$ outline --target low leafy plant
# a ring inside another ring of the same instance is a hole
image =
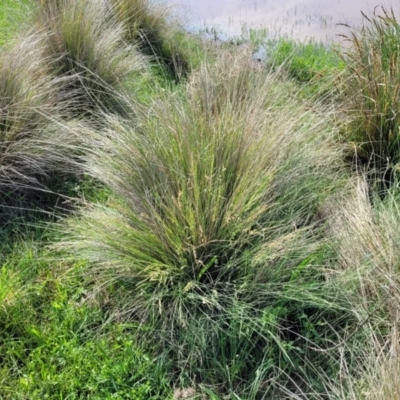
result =
[[[4,399],[27,398],[63,398],[80,399],[85,398],[102,399],[107,398],[124,399],[128,398],[141,399],[165,399],[170,391],[162,366],[156,359],[150,359],[144,351],[132,341],[132,327],[120,324],[104,325],[107,315],[96,300],[87,298],[87,292],[80,277],[83,264],[76,263],[69,265],[55,261],[52,255],[42,250],[41,244],[26,240],[7,251],[1,246],[2,254],[0,261],[0,349],[2,356],[0,362],[0,397]]]
[[[273,72],[256,72],[248,52],[240,56],[225,53],[213,68],[206,64],[192,78],[183,96],[170,95],[142,113],[136,110],[139,120],[138,125],[111,117],[106,133],[93,134],[94,145],[87,163],[87,172],[111,188],[112,194],[107,205],[88,204],[67,226],[67,238],[57,246],[89,260],[88,278],[116,287],[120,304],[114,314],[139,322],[152,335],[138,334],[137,340],[155,346],[173,365],[174,382],[192,387],[199,383],[217,395],[240,396],[247,399],[271,398],[306,390],[315,394],[320,388],[313,378],[318,367],[329,363],[333,369],[326,373],[333,378],[338,367],[337,353],[328,350],[356,320],[344,297],[338,301],[337,294],[324,279],[324,259],[331,257],[321,237],[321,209],[329,197],[341,187],[342,167],[329,113],[302,109],[294,97],[294,85],[281,82]]]

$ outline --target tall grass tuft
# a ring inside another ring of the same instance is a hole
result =
[[[106,133],[93,134],[94,146],[87,163],[88,173],[111,188],[113,195],[105,205],[88,204],[66,228],[68,236],[59,246],[91,261],[88,278],[113,287],[119,294],[120,307],[115,313],[138,322],[140,326],[137,340],[151,343],[171,364],[175,385],[198,385],[220,395],[250,399],[276,398],[297,393],[316,393],[321,389],[316,382],[317,371],[328,363],[332,365],[331,376],[337,371],[337,352],[328,350],[357,319],[352,313],[346,301],[325,278],[324,266],[331,253],[322,236],[325,204],[341,188],[343,180],[340,150],[334,142],[335,131],[328,110],[305,109],[296,101],[293,85],[279,81],[278,75],[268,71],[256,72],[248,52],[241,55],[223,54],[215,66],[205,65],[191,78],[184,95],[169,94],[140,115],[136,124],[110,117]]]
[[[122,91],[127,78],[134,72],[143,69],[146,63],[144,57],[140,55],[134,45],[127,46],[123,39],[123,27],[113,18],[104,2],[100,2],[93,0],[37,0],[38,5],[36,14],[37,28],[44,32],[44,38],[45,56],[52,59],[51,71],[53,75],[60,77],[67,77],[69,82],[65,92],[75,101],[73,111],[77,114],[83,114],[88,111],[99,108],[104,111],[124,114],[124,104],[118,92]]]
[[[161,64],[166,67],[167,71],[174,79],[178,80],[186,75],[189,70],[189,57],[186,44],[187,40],[186,34],[181,30],[177,29],[172,18],[170,8],[153,0],[109,0],[112,8],[117,18],[122,24],[124,28],[125,38],[129,43],[134,43],[138,42],[141,50],[147,55],[155,57]]]
[[[346,132],[347,139],[354,144],[357,160],[370,168],[372,178],[379,190],[387,188],[394,179],[400,160],[400,138],[399,129],[400,125],[399,108],[400,103],[399,84],[400,70],[399,63],[400,49],[399,42],[400,26],[393,10],[382,7],[379,14],[376,8],[372,16],[363,15],[363,24],[361,28],[352,29],[347,36],[350,46],[345,52],[344,59],[346,66],[345,82],[342,87],[343,93],[348,100],[346,109],[350,114],[352,121]]]
[[[363,331],[363,339],[357,346],[353,346],[354,353],[357,357],[358,365],[356,369],[346,373],[345,384],[333,392],[343,394],[338,398],[355,399],[377,399],[398,398],[399,391],[398,368],[400,318],[398,307],[400,299],[399,260],[400,254],[398,247],[400,218],[398,190],[391,190],[383,201],[375,194],[372,206],[366,177],[359,179],[343,202],[339,204],[338,210],[330,226],[330,241],[336,247],[337,261],[332,272],[343,287],[348,287],[354,308],[358,307],[361,322],[357,330]]]
[[[18,44],[10,51],[3,50],[0,54],[0,195],[3,203],[4,196],[9,196],[15,189],[23,187],[38,187],[44,178],[68,166],[68,149],[73,141],[73,134],[67,134],[64,130],[49,123],[48,116],[56,117],[63,113],[60,103],[59,88],[63,85],[62,81],[51,78],[46,74],[50,61],[43,56],[40,44],[42,36],[33,34],[28,36]]]

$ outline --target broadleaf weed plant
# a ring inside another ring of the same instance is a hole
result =
[[[248,399],[275,398],[304,392],[316,394],[324,384],[315,380],[316,371],[328,363],[332,368],[327,373],[332,380],[338,371],[337,352],[326,350],[346,332],[349,325],[359,322],[348,303],[325,278],[324,266],[332,254],[323,239],[324,206],[340,191],[346,178],[341,159],[341,150],[334,139],[337,132],[328,109],[304,108],[295,95],[296,89],[289,81],[281,81],[279,73],[255,70],[249,52],[238,55],[223,53],[214,67],[206,63],[191,78],[183,95],[171,93],[145,110],[135,109],[137,124],[111,117],[105,132],[93,133],[93,145],[87,160],[87,173],[111,188],[112,196],[105,205],[88,204],[62,228],[67,237],[56,246],[89,260],[88,279],[103,285],[111,285],[119,292],[115,316],[136,320],[147,333],[139,332],[136,340],[149,343],[170,360],[174,385],[201,385],[220,395],[242,397]]]

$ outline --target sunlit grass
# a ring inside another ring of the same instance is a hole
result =
[[[123,39],[124,28],[114,17],[105,4],[90,0],[77,0],[41,1],[37,0],[38,6],[36,12],[37,29],[43,32],[43,40],[44,56],[51,59],[51,73],[55,76],[67,79],[68,83],[63,93],[72,99],[70,106],[75,115],[83,115],[97,108],[110,112],[124,113],[124,105],[118,93],[123,90],[127,78],[133,73],[144,69],[146,65],[146,59],[138,52],[134,43],[128,46]]]
[[[46,180],[50,175],[67,168],[69,161],[70,146],[74,143],[74,136],[59,127],[52,125],[47,116],[63,116],[64,108],[60,103],[62,99],[59,95],[59,90],[63,87],[64,83],[51,77],[46,74],[50,61],[44,56],[40,43],[43,38],[39,35],[31,34],[17,44],[10,50],[3,49],[0,54],[0,192],[1,198],[18,188],[27,187],[39,188],[40,184],[39,179]]]
[[[2,0],[0,7],[0,46],[9,45],[13,41],[16,34],[23,30],[22,27],[29,25],[26,20],[26,16],[29,12],[30,8],[29,0]]]
[[[67,398],[78,399],[84,397],[98,399],[106,398],[111,395],[116,398],[155,399],[165,399],[169,391],[167,380],[163,376],[163,371],[147,354],[132,341],[132,327],[114,324],[100,330],[106,319],[99,302],[94,299],[88,299],[86,290],[80,277],[83,265],[78,263],[68,265],[61,262],[42,249],[41,244],[25,238],[23,242],[15,243],[12,248],[6,249],[3,244],[0,249],[2,253],[0,260],[0,350],[2,354],[0,369],[0,396],[4,399],[27,398]]]
[[[78,218],[70,220],[67,239],[58,245],[92,262],[88,280],[94,276],[106,285],[113,283],[124,286],[120,290],[121,305],[113,311],[118,315],[124,315],[152,329],[154,340],[149,341],[173,363],[175,378],[189,385],[203,384],[224,395],[255,398],[263,392],[275,397],[283,394],[295,375],[300,388],[318,391],[307,378],[317,363],[332,362],[334,355],[315,352],[312,348],[322,348],[344,329],[343,318],[357,323],[346,303],[334,302],[335,293],[323,281],[325,257],[330,257],[320,234],[321,211],[326,201],[340,189],[343,179],[340,147],[335,144],[335,129],[326,110],[303,110],[293,98],[297,89],[289,83],[281,82],[278,75],[268,71],[256,72],[248,54],[223,54],[214,67],[206,64],[191,79],[184,95],[172,94],[153,104],[150,110],[136,111],[134,115],[139,115],[138,129],[130,122],[111,118],[107,131],[94,134],[95,146],[87,162],[87,172],[111,188],[113,195],[106,206],[90,205],[82,209]]]
[[[173,23],[169,10],[149,1],[37,0],[26,16],[26,33],[16,38],[10,26],[0,39],[7,42],[0,55],[0,398],[80,398],[192,399],[396,399],[399,389],[398,368],[400,219],[396,124],[396,18],[390,13],[365,18],[365,26],[354,32],[344,56],[314,42],[302,43],[279,39],[266,63],[254,60],[254,47],[269,42],[265,32],[249,32],[249,37],[227,43],[206,43],[203,37],[189,36]],[[356,168],[347,162],[349,146],[356,150]]]
[[[186,76],[190,68],[188,41],[188,36],[180,29],[175,25],[179,22],[172,17],[171,7],[153,0],[109,0],[113,11],[117,19],[122,25],[124,29],[124,37],[130,43],[138,43],[141,51],[152,57],[176,80]]]
[[[359,311],[360,320],[359,331],[364,331],[365,340],[353,348],[361,361],[352,373],[346,373],[343,386],[338,385],[333,391],[338,395],[341,390],[347,399],[375,399],[396,398],[399,386],[397,371],[398,366],[397,362],[399,339],[398,333],[399,325],[398,304],[400,299],[399,262],[400,254],[398,250],[400,217],[398,189],[392,189],[383,201],[375,194],[372,205],[368,191],[367,177],[358,178],[351,188],[351,192],[340,203],[329,230],[330,239],[338,254],[337,264],[332,272],[338,279],[338,283],[351,289],[352,304],[361,303]]]
[[[351,30],[347,37],[350,44],[345,54],[346,72],[341,90],[348,100],[346,108],[351,117],[352,121],[346,133],[346,138],[353,144],[357,161],[370,168],[372,179],[372,186],[381,192],[390,187],[398,168],[400,151],[399,142],[399,118],[398,114],[399,100],[399,77],[400,73],[398,59],[400,53],[398,37],[400,30],[400,26],[393,11],[383,7],[375,10],[373,15],[369,16],[363,14],[363,23],[362,27]]]

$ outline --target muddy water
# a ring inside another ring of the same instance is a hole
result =
[[[222,36],[222,38],[239,35],[244,27],[248,28],[267,29],[270,35],[287,35],[294,38],[303,39],[312,38],[322,40],[335,40],[339,38],[338,34],[345,33],[346,29],[336,24],[345,23],[356,26],[361,20],[361,9],[368,15],[372,13],[375,7],[381,5],[394,8],[397,15],[400,8],[400,0],[387,1],[371,0],[169,0],[179,6],[180,11],[185,15],[185,19],[189,28],[196,30],[207,28],[215,28],[216,36]]]

